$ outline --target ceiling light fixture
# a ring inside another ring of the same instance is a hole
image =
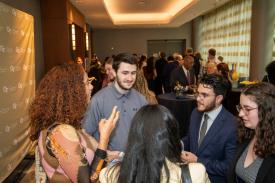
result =
[[[117,8],[115,0],[104,0],[103,2],[108,13],[111,18],[114,25],[119,25],[150,24],[165,24],[170,23],[173,18],[181,11],[185,8],[192,3],[196,2],[198,0],[176,0],[172,1],[172,2],[165,11],[166,12],[148,13],[119,13],[119,11]],[[146,3],[144,2],[146,1],[142,0],[137,3]]]
[[[144,5],[145,3],[145,1],[141,0],[143,1],[139,1],[138,4],[140,5]]]

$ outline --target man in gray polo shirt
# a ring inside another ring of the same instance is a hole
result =
[[[84,122],[83,126],[88,133],[92,136],[99,140],[99,136],[98,125],[100,119],[107,118],[111,114],[113,106],[117,106],[120,113],[119,120],[116,127],[113,131],[109,141],[108,149],[112,150],[121,151],[125,150],[128,137],[129,130],[131,123],[132,119],[135,114],[142,106],[147,104],[146,98],[132,88],[136,80],[137,62],[138,61],[136,57],[130,54],[122,53],[117,55],[114,59],[113,64],[113,68],[116,73],[116,79],[113,83],[97,92],[92,98],[90,105],[88,107],[86,114],[84,118]]]

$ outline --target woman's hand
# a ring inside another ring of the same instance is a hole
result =
[[[106,160],[109,161],[111,161],[115,159],[119,159],[119,157],[120,151],[113,151],[107,150],[107,156]]]
[[[112,132],[115,127],[119,117],[119,111],[117,111],[117,106],[114,106],[111,114],[107,120],[105,119],[101,119],[99,123],[99,128],[100,138],[98,146],[99,149],[106,150],[109,140],[109,138]]]

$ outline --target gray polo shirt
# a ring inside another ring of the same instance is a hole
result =
[[[125,151],[129,131],[132,119],[136,112],[143,106],[147,104],[146,98],[134,89],[131,89],[127,94],[123,94],[119,93],[113,83],[99,91],[93,96],[90,104],[89,105],[83,121],[83,128],[92,136],[99,140],[99,136],[98,125],[99,121],[104,118],[107,119],[111,113],[115,104],[120,112],[119,120],[117,123],[116,127],[113,131],[110,138],[109,143],[108,149],[112,150]]]

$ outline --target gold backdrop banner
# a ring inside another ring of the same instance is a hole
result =
[[[34,53],[34,18],[30,15],[0,2],[0,182],[2,182],[16,167],[24,157],[28,151],[31,144],[28,135],[28,131],[29,121],[27,111],[29,103],[34,96],[35,88],[35,76]]]

